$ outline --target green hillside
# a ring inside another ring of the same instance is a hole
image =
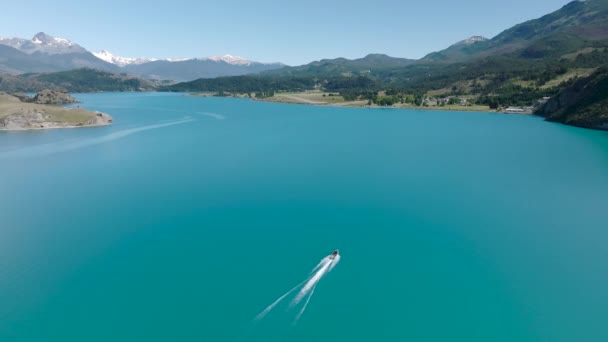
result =
[[[505,108],[511,106],[534,106],[540,98],[556,96],[579,78],[586,77],[596,69],[608,66],[608,0],[573,1],[559,10],[540,18],[517,25],[488,40],[481,37],[475,37],[455,44],[445,50],[431,54],[419,61],[395,58],[383,55],[369,55],[360,59],[350,60],[342,58],[319,61],[296,67],[289,67],[260,74],[232,78],[228,77],[214,80],[199,80],[164,88],[175,91],[212,91],[253,92],[271,90],[275,92],[314,89],[339,93],[346,99],[353,100],[357,99],[380,103],[392,103],[406,99],[422,104],[425,98],[433,98],[431,102],[438,104],[440,99],[459,97],[466,99],[467,103],[485,105],[495,108]]]
[[[492,56],[510,54],[524,58],[534,58],[557,57],[572,51],[596,44],[596,42],[608,40],[608,0],[589,0],[587,1],[574,1],[554,12],[539,18],[522,23],[504,31],[492,39],[471,44],[458,44],[441,51],[432,53],[423,58],[420,62],[459,62],[471,59]]]
[[[220,92],[218,91],[240,93],[277,91],[286,90],[292,90],[297,91],[314,88],[315,84],[315,80],[310,77],[272,76],[261,77],[243,76],[233,76],[231,77],[220,77],[212,79],[199,79],[194,81],[179,83],[174,85],[158,88],[162,91],[173,91],[180,92],[187,91],[210,92]]]
[[[139,91],[154,90],[156,87],[156,83],[132,76],[124,74],[118,74],[92,69],[85,68],[51,73],[13,75],[5,74],[0,74],[0,91],[11,92],[35,92],[45,89],[58,89],[70,92],[124,91]]]
[[[344,58],[329,59],[325,59],[300,66],[292,67],[287,67],[262,73],[266,75],[296,76],[303,77],[329,77],[344,76],[348,77],[373,74],[378,71],[406,67],[415,63],[415,60],[391,57],[383,54],[370,54],[362,58],[352,60]]]
[[[595,128],[601,128],[608,129],[608,68],[602,68],[590,76],[573,82],[566,87],[558,94],[549,100],[538,112],[538,114],[547,117],[548,120],[577,126]]]
[[[70,92],[84,92],[107,91],[135,91],[150,90],[154,89],[153,84],[142,79],[124,74],[119,75],[108,72],[84,68],[74,70],[45,74],[34,75],[29,77],[41,82],[52,84],[57,87],[63,88]]]

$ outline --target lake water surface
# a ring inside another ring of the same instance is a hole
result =
[[[537,117],[478,113],[316,107],[255,102],[243,99],[190,97],[179,94],[137,93],[77,94],[84,107],[110,113],[115,119],[112,127],[0,133],[0,341],[564,341],[608,341],[608,132],[592,131],[545,122]],[[341,263],[321,281],[298,325],[290,325],[296,313],[282,305],[255,325],[251,319],[269,304],[305,277],[320,259],[338,247],[342,253]]]

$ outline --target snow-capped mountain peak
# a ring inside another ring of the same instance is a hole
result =
[[[28,54],[32,54],[36,52],[51,54],[83,53],[88,51],[67,39],[55,37],[48,35],[43,32],[39,32],[30,40],[19,38],[0,38],[0,44],[10,46]]]
[[[97,58],[116,65],[122,67],[129,65],[135,65],[142,64],[153,61],[156,59],[142,58],[134,58],[117,56],[105,50],[101,50],[101,51],[93,53]]]
[[[259,64],[241,57],[227,54],[222,56],[212,56],[204,58],[171,58],[161,59],[159,61],[180,62],[194,60],[206,61],[221,62],[238,66],[251,66],[249,65]],[[159,60],[160,59],[141,58],[134,58],[117,56],[105,50],[100,50],[102,51],[92,53],[98,58],[110,63],[123,67],[129,65],[137,65]]]
[[[454,44],[454,46],[463,45],[471,45],[475,43],[489,40],[489,39],[482,36],[473,36],[469,38],[461,41]]]
[[[167,58],[163,60],[165,61],[172,62],[181,62],[186,61],[193,60],[193,58]]]
[[[43,32],[39,32],[39,33],[35,35],[32,39],[33,44],[52,46],[63,46],[67,47],[76,45],[76,44],[67,39],[63,38],[55,37],[48,35]]]
[[[256,63],[254,62],[238,56],[235,56],[227,54],[226,55],[220,56],[211,56],[203,59],[205,60],[209,60],[217,62],[223,62],[234,65],[250,65]]]

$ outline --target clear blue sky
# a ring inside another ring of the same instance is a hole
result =
[[[128,57],[203,57],[213,55],[232,54],[263,62],[279,61],[291,65],[297,65],[320,59],[337,57],[358,58],[370,53],[384,53],[396,57],[419,58],[430,52],[442,49],[457,41],[476,35],[491,37],[520,22],[539,17],[562,7],[569,0],[519,0],[501,1],[475,0],[456,2],[448,0],[402,1],[393,0],[305,1],[232,0],[224,1],[189,0],[185,1],[115,1],[24,0],[20,1],[4,1],[1,7],[0,36],[13,36],[30,38],[39,31],[69,39],[92,51],[105,49],[115,54]]]

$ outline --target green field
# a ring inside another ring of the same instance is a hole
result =
[[[295,103],[316,104],[320,105],[325,104],[335,104],[344,103],[345,99],[337,94],[317,91],[308,91],[304,92],[293,92],[277,93],[272,97],[267,100],[278,102]]]
[[[574,78],[578,78],[587,77],[591,75],[598,68],[577,68],[570,70],[564,74],[557,77],[549,81],[542,86],[541,89],[547,89],[559,86],[563,82],[567,81]]]

